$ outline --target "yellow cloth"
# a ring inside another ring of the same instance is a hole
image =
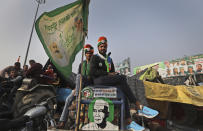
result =
[[[198,106],[203,106],[203,86],[185,86],[183,85],[175,86],[164,84],[156,83],[145,81],[144,80],[145,93],[146,97],[150,99],[158,100],[163,101],[177,102],[190,104]]]

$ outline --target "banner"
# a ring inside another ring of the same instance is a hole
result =
[[[69,74],[72,73],[72,63],[74,62],[76,54],[82,49],[86,33],[87,33],[88,12],[89,0],[78,0],[75,2],[70,4],[56,9],[50,12],[46,12],[41,15],[36,22],[35,27],[39,38],[47,54],[53,63],[59,71],[63,74],[65,78],[68,78]]]
[[[190,104],[198,106],[203,106],[203,86],[185,86],[183,85],[175,86],[164,84],[156,83],[145,81],[144,82],[145,92],[145,96],[150,99],[158,100],[163,101],[178,102],[183,103]]]
[[[164,77],[168,77],[185,76],[191,74],[202,74],[203,72],[203,67],[202,69],[203,63],[203,54],[198,55],[190,56],[182,58],[169,61],[165,61],[152,64],[142,66],[134,68],[134,74],[136,74],[145,69],[152,66],[156,65],[158,65],[153,68],[156,68],[159,72],[159,73],[164,79]]]
[[[118,63],[115,64],[115,71],[121,74],[126,75],[131,75],[130,64],[130,59],[128,56],[128,58],[123,60],[122,62]]]

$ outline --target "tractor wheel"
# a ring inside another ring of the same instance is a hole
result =
[[[190,125],[194,124],[197,118],[197,113],[198,113],[196,109],[195,109],[193,105],[186,104],[174,103],[172,107],[172,115],[171,113],[172,117],[171,115],[172,121],[173,121],[178,124],[185,125]]]
[[[38,104],[43,101],[47,99],[48,98],[55,96],[55,94],[52,90],[43,88],[38,88],[33,91],[31,92],[18,91],[16,94],[14,105],[13,107],[14,115],[15,118],[21,116],[27,111],[35,105]],[[54,101],[53,103],[55,103]]]

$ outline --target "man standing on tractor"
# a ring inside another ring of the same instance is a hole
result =
[[[90,71],[90,60],[94,52],[94,48],[89,44],[86,44],[84,47],[84,49],[86,60],[84,60],[82,64],[83,64],[82,71],[81,73],[81,64],[80,64],[78,69],[78,73],[82,75],[83,81],[83,85],[86,86],[92,84],[92,79],[90,77],[90,73],[89,75]]]
[[[92,84],[92,81],[89,74],[90,70],[90,60],[94,52],[94,48],[89,44],[86,44],[84,47],[84,51],[86,59],[87,60],[84,60],[82,64],[80,64],[78,69],[78,73],[82,75],[83,87],[88,85]],[[66,99],[65,105],[59,121],[58,128],[64,128],[65,124],[65,123],[67,120],[68,115],[69,111],[69,108],[72,108],[76,107],[76,105],[72,105],[71,104],[74,98],[75,94],[76,93],[78,89],[74,89],[72,92]],[[82,73],[81,70],[81,65],[82,67]],[[83,63],[83,67],[82,65]],[[69,106],[71,105],[71,107]]]
[[[93,81],[95,85],[96,85],[115,86],[121,90],[124,94],[127,99],[125,99],[125,117],[128,127],[127,125],[127,129],[140,130],[140,131],[145,129],[141,126],[136,123],[131,119],[129,105],[128,100],[132,103],[136,104],[137,108],[140,109],[141,107],[140,103],[138,102],[132,92],[127,83],[126,76],[122,75],[120,75],[117,73],[115,71],[114,65],[112,59],[106,54],[107,50],[107,38],[105,37],[100,37],[98,40],[98,45],[97,43],[98,50],[98,54],[92,56],[91,60],[90,61],[90,75],[92,79],[93,77]]]

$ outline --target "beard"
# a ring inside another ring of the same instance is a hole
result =
[[[99,53],[103,55],[106,55],[106,52],[108,51],[104,50],[100,50]]]

